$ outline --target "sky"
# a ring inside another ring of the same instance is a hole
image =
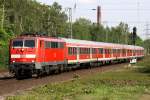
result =
[[[99,4],[101,7],[102,20],[102,24],[105,26],[109,26],[110,27],[118,25],[121,22],[127,23],[129,26],[130,32],[134,26],[137,27],[137,34],[143,39],[150,39],[150,35],[146,35],[146,34],[150,34],[150,5],[149,7],[150,1],[150,0],[35,0],[37,1],[43,4],[43,3],[47,5],[51,5],[54,3],[52,2],[57,2],[62,6],[63,10],[68,7],[74,8],[74,7],[76,3],[76,8],[77,9],[73,10],[73,21],[81,17],[83,17],[92,21],[92,22],[96,22],[96,16],[97,18],[96,12],[97,14],[96,10],[92,10],[92,9],[96,9]],[[149,29],[149,30],[146,31],[146,29]]]

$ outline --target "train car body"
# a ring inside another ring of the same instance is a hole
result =
[[[99,63],[112,62],[118,60],[129,60],[133,58],[142,58],[144,55],[144,49],[143,47],[128,45],[116,44],[110,43],[98,42],[82,40],[73,39],[61,38],[54,38],[50,37],[38,36],[23,35],[23,36],[18,37],[11,40],[10,45],[10,64],[9,68],[11,73],[15,73],[13,74],[18,78],[23,75],[30,76],[32,76],[32,74],[38,74],[38,75],[42,73],[51,73],[51,71],[62,71],[67,68],[72,68],[74,67],[69,65],[71,65],[78,66],[79,68],[80,64],[88,63]]]

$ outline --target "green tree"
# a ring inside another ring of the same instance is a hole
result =
[[[148,40],[144,40],[143,45],[146,50],[147,54],[150,54],[150,39],[146,39]]]
[[[91,40],[91,36],[90,31],[91,21],[88,20],[83,18],[81,18],[77,19],[78,20],[74,23],[73,24],[73,38],[87,40]]]

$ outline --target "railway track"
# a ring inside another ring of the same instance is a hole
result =
[[[124,67],[128,63],[125,63],[121,64],[109,65],[98,67],[97,67],[90,69],[83,69],[67,72],[61,73],[61,74],[46,76],[38,79],[33,77],[33,78],[21,80],[17,80],[10,75],[9,74],[8,72],[0,73],[0,96],[3,97],[11,95],[14,95],[19,92],[23,91],[28,90],[34,87],[39,87],[37,86],[43,85],[49,83],[60,82],[70,80],[75,76],[73,75],[79,75],[80,77],[84,77],[88,75],[91,75],[96,73],[103,72],[111,70],[113,70]]]

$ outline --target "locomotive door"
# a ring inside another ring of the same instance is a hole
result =
[[[44,41],[42,39],[40,42],[40,53],[41,61],[44,62],[45,58],[44,60],[45,56],[45,52]]]

